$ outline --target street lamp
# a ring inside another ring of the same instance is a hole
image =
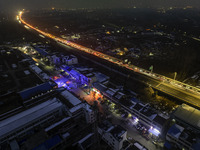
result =
[[[176,71],[174,75],[174,81],[176,79],[177,73]]]
[[[151,72],[152,74],[153,70],[153,66],[152,64],[149,68],[149,69]]]

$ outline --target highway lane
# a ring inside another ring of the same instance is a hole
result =
[[[181,91],[178,89],[173,88],[165,85],[163,84],[162,84],[157,87],[155,88],[157,89],[172,96],[181,100],[195,107],[200,107],[200,97],[197,95],[195,95],[189,91],[187,92],[186,90],[185,92]]]
[[[150,86],[155,89],[172,96],[185,102],[191,105],[196,107],[200,107],[200,97],[199,95],[192,92],[193,91],[186,90],[182,90],[164,82],[159,80],[154,79],[144,75],[139,74],[139,73],[136,72],[129,77],[133,80],[134,80],[138,81]],[[82,58],[87,60],[98,65],[114,72],[120,76],[127,78],[129,74],[122,73],[124,72],[122,70],[120,73],[120,71],[113,69],[115,68],[110,68],[108,65],[101,63],[94,59],[89,58],[91,57],[86,57],[83,55],[81,55]],[[70,48],[70,50],[70,51],[77,52],[76,54],[80,54],[78,49],[72,48],[68,47],[70,46],[63,45],[65,44],[57,43],[60,45],[65,48]]]
[[[124,67],[128,69],[150,77],[158,80],[162,80],[167,81],[174,82],[176,83],[172,85],[175,86],[180,89],[180,85],[182,86],[181,88],[189,88],[195,92],[196,94],[200,94],[200,89],[176,80],[176,81],[170,78],[154,73],[151,72],[142,68],[140,68],[131,64],[124,64],[122,60],[116,58],[100,52],[94,50],[90,48],[85,47],[76,43],[69,41],[66,40],[48,33],[41,30],[36,27],[34,27],[23,20],[22,17],[23,12],[19,12],[19,14],[16,18],[20,21],[19,22],[24,24],[25,28],[30,29],[30,28],[40,33],[40,36],[47,37],[52,39],[56,41],[77,49],[86,53],[91,54],[95,56],[106,60],[119,66]]]
[[[198,107],[200,106],[200,99],[198,95],[199,93],[197,88],[193,87],[177,81],[174,81],[173,80],[163,76],[156,74],[144,69],[140,68],[137,67],[137,66],[125,64],[120,60],[111,56],[104,54],[86,47],[77,44],[70,41],[67,41],[59,37],[57,37],[51,34],[38,29],[27,23],[22,19],[22,16],[23,12],[20,12],[18,17],[20,21],[28,27],[36,31],[45,36],[63,44],[74,48],[84,52],[95,56],[108,61],[117,65],[125,68],[131,70],[137,74],[141,75],[136,79],[150,85],[154,88],[164,92],[175,97],[180,99],[190,104],[194,105]],[[184,87],[190,87],[193,91],[194,92],[187,91]],[[166,83],[159,84],[163,81]],[[176,84],[172,83],[176,82]]]
[[[147,76],[142,76],[144,77],[140,77],[140,80],[143,80],[145,82],[151,87],[157,90],[172,96],[173,97],[177,98],[177,99],[181,100],[186,103],[195,107],[200,107],[200,97],[199,95],[192,92],[193,91],[185,90],[186,89],[182,90],[180,89],[165,83],[165,82],[160,81],[151,79]]]

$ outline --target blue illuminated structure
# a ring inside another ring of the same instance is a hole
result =
[[[29,99],[34,96],[39,94],[44,93],[52,89],[53,89],[53,85],[51,83],[47,82],[42,84],[41,84],[37,86],[29,88],[30,89],[26,89],[23,91],[19,92],[19,94],[23,100],[25,100]]]
[[[61,66],[61,69],[68,73],[76,82],[77,84],[91,86],[91,83],[94,79],[95,81],[95,77],[94,74],[89,71],[88,68],[81,67],[73,68],[72,68],[68,66]]]

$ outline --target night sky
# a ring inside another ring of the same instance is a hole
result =
[[[0,9],[3,10],[16,10],[24,8],[28,9],[41,8],[49,8],[53,7],[58,8],[110,8],[129,7],[137,6],[144,7],[148,7],[146,6],[154,7],[167,6],[165,7],[172,6],[178,6],[176,7],[189,6],[187,5],[193,6],[200,7],[200,0],[0,0]]]

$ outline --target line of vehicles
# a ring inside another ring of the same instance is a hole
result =
[[[21,11],[18,16],[19,21],[21,22],[28,27],[38,32],[43,35],[56,41],[67,45],[85,52],[96,56],[101,58],[118,65],[122,67],[124,67],[128,69],[150,77],[166,83],[172,85],[181,89],[184,90],[190,91],[196,94],[200,94],[200,89],[197,88],[192,86],[178,81],[152,72],[151,71],[140,68],[131,64],[124,63],[122,60],[116,58],[91,49],[80,45],[70,41],[68,41],[59,37],[57,37],[49,33],[43,32],[45,31],[40,30],[36,27],[34,27],[27,23],[22,19],[22,16],[23,12]]]

